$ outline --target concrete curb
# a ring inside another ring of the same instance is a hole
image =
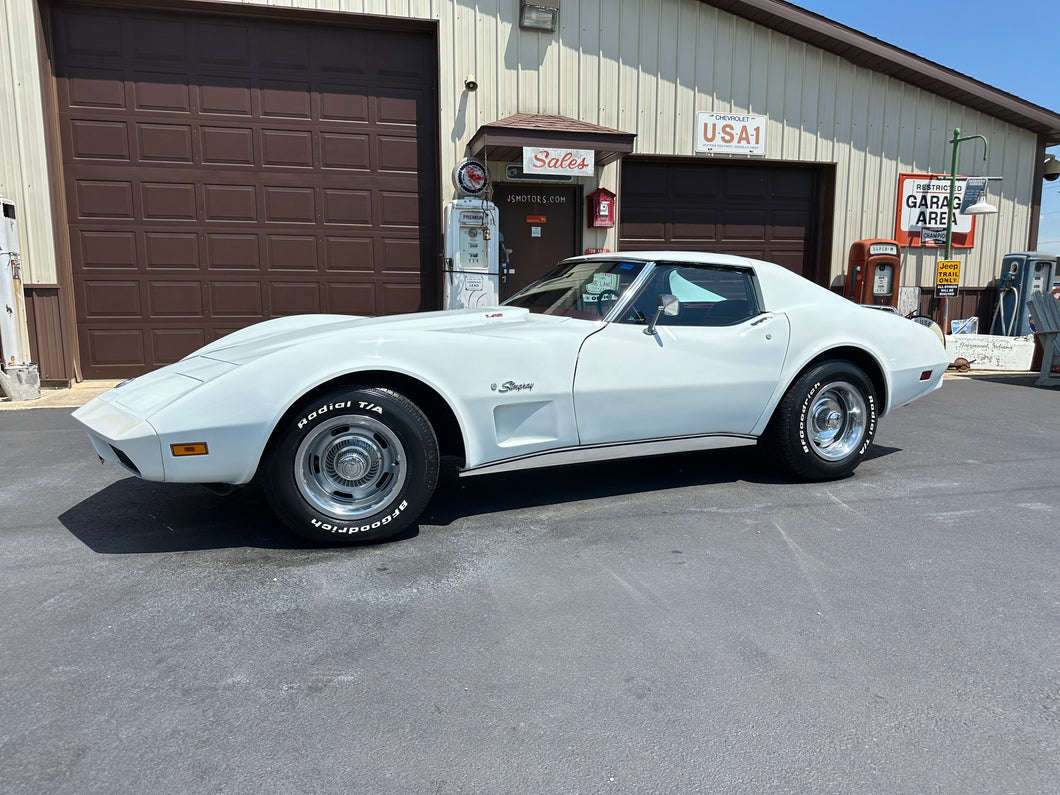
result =
[[[97,380],[75,383],[69,388],[48,389],[42,388],[40,399],[24,401],[13,401],[6,397],[0,398],[0,411],[8,411],[53,408],[76,409],[93,398],[117,385],[119,380]]]

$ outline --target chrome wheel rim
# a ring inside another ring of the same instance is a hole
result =
[[[373,515],[390,503],[403,487],[407,476],[406,458],[402,444],[392,430],[381,422],[368,417],[344,416],[330,419],[317,426],[300,444],[295,459],[295,479],[299,493],[314,508],[334,518],[348,520]]]
[[[827,461],[838,461],[850,455],[862,442],[865,436],[868,411],[865,399],[861,392],[850,383],[839,382],[826,385],[813,399],[807,413],[807,433],[811,447],[817,456]]]

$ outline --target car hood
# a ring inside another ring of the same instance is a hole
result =
[[[199,356],[236,365],[260,359],[276,351],[327,340],[342,340],[343,344],[384,341],[419,333],[452,333],[504,337],[524,334],[532,328],[555,327],[570,320],[569,318],[532,314],[524,308],[493,307],[485,309],[472,309],[428,312],[375,318],[334,315],[301,315],[259,323],[224,337],[190,355],[185,362]]]

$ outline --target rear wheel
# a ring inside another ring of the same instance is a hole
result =
[[[429,501],[437,484],[439,465],[438,445],[433,429],[423,412],[403,395],[387,389],[369,388],[338,390],[302,405],[290,418],[264,464],[266,496],[277,515],[299,535],[336,545],[377,541],[396,535],[416,520]]]
[[[769,433],[770,440],[784,467],[797,476],[811,480],[827,480],[845,477],[852,473],[872,443],[877,425],[877,397],[871,382],[861,369],[847,362],[832,360],[816,365],[796,379],[777,407]]]

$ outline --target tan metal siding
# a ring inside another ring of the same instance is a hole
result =
[[[26,283],[57,283],[57,277],[42,106],[36,43],[35,12],[32,0],[6,0],[0,7],[0,194],[16,203],[17,223],[25,279]]]
[[[766,159],[836,162],[837,189],[831,269],[834,278],[842,274],[848,244],[858,238],[892,235],[898,172],[948,172],[952,129],[987,135],[992,146],[988,174],[1005,177],[1003,183],[990,183],[990,197],[1001,213],[978,221],[976,248],[965,254],[964,282],[971,287],[993,280],[1003,253],[1026,248],[1036,142],[1033,134],[852,63],[779,33],[695,0],[563,0],[559,31],[553,36],[517,29],[517,0],[277,0],[269,5],[438,20],[440,31],[440,87],[441,173],[447,176],[478,126],[516,112],[559,113],[638,134],[637,153],[692,156],[695,112],[732,110],[769,116]],[[5,133],[0,144],[0,190],[23,206],[25,252],[31,280],[55,281],[50,213],[32,27],[33,0],[7,0],[2,9],[4,89],[0,102],[0,129]],[[904,283],[929,285],[938,252],[916,248],[907,253]],[[962,144],[960,168],[965,173],[984,174],[980,144]],[[471,95],[463,90],[463,76],[471,71],[479,78],[480,89]],[[453,194],[444,179],[439,204]]]

